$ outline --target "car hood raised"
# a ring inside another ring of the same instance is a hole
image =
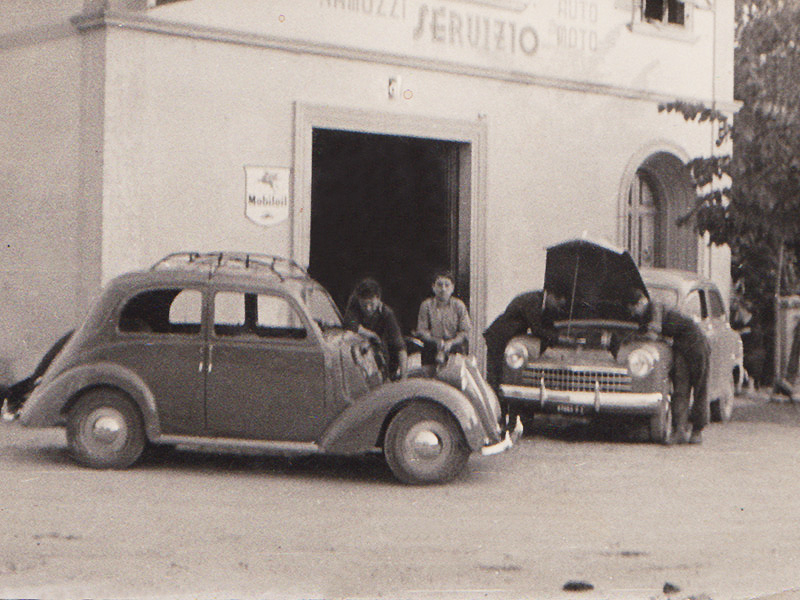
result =
[[[640,273],[630,254],[624,250],[603,242],[587,239],[574,239],[557,244],[547,249],[544,289],[551,293],[565,297],[567,301],[564,314],[558,317],[564,319],[607,319],[634,321],[626,306],[634,299],[634,290],[639,290],[649,297],[647,290]]]

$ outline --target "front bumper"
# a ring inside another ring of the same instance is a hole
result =
[[[651,415],[657,412],[664,398],[662,393],[655,392],[651,393],[549,390],[543,386],[537,387],[502,384],[501,389],[502,395],[511,406],[517,409],[576,416],[600,414],[635,415]]]
[[[511,448],[521,435],[523,431],[523,424],[518,416],[513,430],[506,430],[502,440],[499,442],[491,445],[485,446],[481,448],[481,454],[485,456],[497,454],[505,451]]]

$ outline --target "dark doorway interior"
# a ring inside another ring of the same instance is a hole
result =
[[[445,268],[455,272],[457,279],[456,294],[468,304],[468,256],[464,256],[465,243],[458,243],[459,219],[459,151],[461,144],[436,140],[314,128],[311,196],[310,273],[330,291],[339,307],[344,310],[348,297],[356,282],[362,277],[373,276],[381,284],[385,301],[396,310],[405,334],[415,328],[419,303],[430,294],[430,277],[437,268]]]

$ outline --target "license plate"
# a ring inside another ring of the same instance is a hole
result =
[[[580,415],[584,414],[584,406],[579,405],[560,404],[556,406],[556,411],[561,414]]]

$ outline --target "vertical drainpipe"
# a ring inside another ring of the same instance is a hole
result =
[[[716,96],[717,68],[717,0],[711,1],[712,19],[712,69],[711,92],[711,110],[715,111],[717,107]],[[707,245],[707,271],[710,279],[713,275],[713,260],[712,245],[709,238]],[[715,140],[715,131],[714,120],[710,120],[710,156],[714,158],[716,145]]]

